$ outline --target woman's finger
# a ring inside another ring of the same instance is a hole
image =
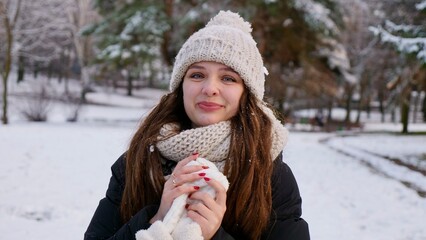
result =
[[[219,205],[227,207],[226,206],[226,190],[221,183],[214,179],[208,177],[203,178],[205,179],[206,183],[212,187],[215,191],[216,192],[216,196],[215,200]]]
[[[226,190],[221,184],[221,183],[216,180],[205,177],[205,181],[214,189],[216,193],[216,197],[214,197],[207,192],[202,191],[198,192],[195,192],[190,196],[189,200],[198,200],[198,203],[189,205],[188,208],[189,209],[196,211],[201,215],[208,219],[212,212],[219,216],[223,217],[226,210]]]
[[[196,199],[201,200],[197,203],[188,205],[188,210],[187,214],[189,218],[196,222],[200,225],[204,238],[210,239],[215,233],[220,226],[225,212],[226,210],[226,206],[220,206],[208,193],[196,192],[192,194],[191,199]]]
[[[179,186],[183,184],[195,181],[200,179],[205,176],[205,175],[206,174],[201,171],[208,168],[208,166],[198,165],[199,164],[192,165],[188,165],[192,160],[196,160],[198,156],[198,153],[190,156],[184,159],[178,163],[173,171],[169,180],[170,180],[172,185],[175,186]]]
[[[180,168],[186,165],[191,161],[197,159],[199,154],[197,153],[195,153],[191,155],[178,162],[178,165],[177,163],[176,168]]]

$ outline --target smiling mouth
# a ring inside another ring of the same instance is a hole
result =
[[[197,104],[199,108],[205,111],[213,111],[221,109],[223,106],[219,104],[210,102],[200,102]]]

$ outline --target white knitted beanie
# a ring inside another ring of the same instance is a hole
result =
[[[264,92],[265,74],[267,74],[266,68],[264,68],[261,55],[251,34],[252,30],[251,25],[236,13],[229,11],[220,11],[217,15],[210,20],[205,27],[194,33],[184,44],[177,55],[173,69],[170,85],[170,90],[173,91],[179,86],[189,66],[197,62],[206,61],[212,61],[221,63],[230,67],[239,74],[248,88],[259,100],[263,100]]]

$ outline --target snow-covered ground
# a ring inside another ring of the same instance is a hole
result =
[[[318,141],[334,136],[332,134],[314,133],[292,133],[285,154],[285,160],[292,168],[298,181],[303,199],[303,215],[310,224],[312,239],[356,240],[417,239],[415,240],[426,239],[426,229],[424,225],[426,218],[426,199],[421,197],[414,191],[406,187],[398,181],[383,176],[367,167],[358,160],[339,153]],[[363,146],[368,146],[376,142],[376,138],[372,136],[366,139]],[[394,146],[384,143],[379,147],[383,149],[394,149]],[[402,152],[407,145],[402,145],[398,147]],[[420,180],[426,183],[426,177]],[[423,136],[424,144],[426,141],[426,137]],[[390,140],[395,137],[388,136]],[[423,147],[419,144],[418,149]]]
[[[57,239],[65,240],[81,239],[99,200],[104,196],[110,176],[110,166],[125,149],[141,118],[163,92],[146,90],[137,93],[137,99],[117,94],[90,94],[89,99],[117,106],[92,105],[83,107],[80,120],[76,123],[66,123],[63,116],[64,104],[53,104],[49,123],[29,123],[23,120],[16,109],[11,108],[11,125],[0,127],[0,225],[1,239],[8,240],[27,239],[42,240]],[[424,166],[426,150],[426,136],[401,136],[394,134],[374,133],[353,135],[344,137],[334,133],[306,132],[291,131],[284,157],[296,176],[303,199],[303,217],[309,222],[312,239],[317,240],[366,240],[397,239],[426,240],[426,198],[401,181],[410,181],[422,190],[426,191],[426,176],[401,166],[396,167],[379,155],[401,159],[419,166]],[[371,129],[400,130],[400,126],[371,124]],[[414,128],[425,131],[426,124],[417,124]],[[19,102],[15,97],[10,102]]]

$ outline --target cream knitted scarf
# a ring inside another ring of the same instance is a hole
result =
[[[181,131],[179,124],[165,124],[160,131],[159,140],[156,145],[162,156],[170,160],[178,162],[195,152],[199,152],[200,156],[209,160],[217,166],[219,170],[223,172],[225,161],[228,157],[231,134],[231,125],[230,121],[223,121],[218,123],[202,127]],[[287,141],[288,133],[286,129],[275,117],[269,108],[264,108],[263,111],[269,116],[272,121],[272,146],[271,151],[272,161],[276,158],[283,149]]]

